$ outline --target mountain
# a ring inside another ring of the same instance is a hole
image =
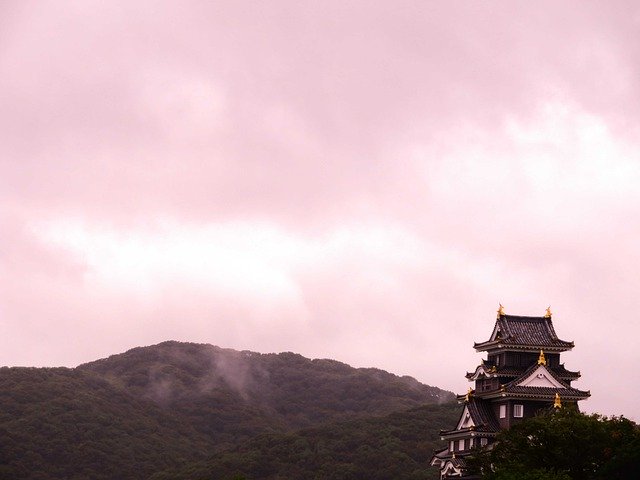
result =
[[[158,345],[138,348],[74,368],[0,368],[0,479],[81,479],[143,479],[164,471],[175,471],[205,462],[207,468],[217,468],[210,456],[232,460],[244,449],[253,451],[260,439],[271,438],[276,443],[299,435],[308,441],[326,434],[333,428],[346,438],[372,421],[391,421],[390,413],[429,404],[436,405],[454,400],[452,393],[422,384],[409,377],[400,377],[378,369],[357,369],[333,360],[310,360],[294,353],[262,354],[191,343],[165,342]],[[450,419],[433,426],[434,431],[454,421]],[[447,407],[435,407],[434,415],[441,415]],[[393,444],[401,451],[407,450],[402,442]],[[287,463],[286,457],[274,461]]]
[[[146,478],[153,472],[198,459],[210,452],[210,441],[186,423],[149,401],[139,400],[96,375],[75,369],[59,368],[4,368],[0,369],[0,479],[137,479]]]
[[[453,401],[453,394],[421,383],[410,377],[400,377],[382,370],[370,368],[357,368],[332,360],[319,359],[311,360],[295,353],[265,354],[221,348],[210,345],[175,342],[171,341],[150,347],[135,348],[125,353],[79,366],[79,370],[97,373],[117,387],[122,388],[137,398],[148,400],[189,419],[194,428],[210,437],[221,448],[263,432],[285,431],[317,425],[329,420],[333,421],[367,415],[380,415],[425,404]]]
[[[201,461],[154,475],[151,480],[198,480],[221,479],[272,480],[283,479],[336,480],[426,480],[439,478],[439,471],[428,465],[434,449],[441,447],[438,427],[455,421],[459,414],[459,406],[454,403],[439,405],[428,405],[380,417],[371,417],[330,424],[285,434],[262,434],[235,448]]]

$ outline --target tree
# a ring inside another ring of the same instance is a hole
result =
[[[557,411],[548,412],[526,420],[499,434],[493,448],[478,451],[468,462],[471,470],[476,473],[482,473],[484,478],[491,480],[606,480],[640,478],[640,429],[636,424],[622,417],[604,417],[600,415],[586,415],[568,408]]]

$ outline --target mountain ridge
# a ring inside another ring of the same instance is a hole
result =
[[[453,393],[378,369],[353,367],[332,359],[310,359],[291,352],[265,354],[227,349],[206,344],[168,341],[145,347],[139,347],[71,368],[0,367],[0,479],[115,478],[137,480],[197,462],[232,451],[262,435],[283,441],[303,428],[305,442],[315,435],[326,435],[327,426],[378,418],[382,425],[391,422],[389,414],[433,404],[436,411],[427,415],[440,415],[437,405],[453,401]],[[355,427],[339,427],[347,437]],[[395,444],[397,449],[408,449],[407,445]]]
[[[378,369],[352,367],[345,363],[329,359],[310,359],[293,352],[271,353],[264,354],[245,350],[241,351],[205,344],[167,341],[147,347],[137,347],[120,354],[80,365],[78,369],[99,373],[115,385],[123,386],[136,396],[152,400],[162,406],[180,408],[185,401],[207,399],[234,407],[240,404],[263,410],[279,418],[290,428],[302,428],[315,425],[330,416],[334,419],[362,414],[384,414],[429,403],[439,403],[454,400],[453,393],[421,383],[412,377],[400,376]],[[315,406],[315,412],[308,414],[309,406]]]

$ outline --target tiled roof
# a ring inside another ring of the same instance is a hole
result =
[[[498,422],[495,417],[495,415],[489,403],[472,395],[465,404],[468,409],[475,426],[473,427],[468,427],[458,430],[454,429],[450,430],[441,430],[441,435],[446,435],[465,432],[485,432],[490,433],[499,431],[500,429]]]
[[[484,367],[484,373],[488,375],[492,375],[510,377],[517,377],[522,375],[527,369],[526,367],[516,367],[510,366],[498,367],[494,370]],[[548,367],[561,379],[569,379],[573,380],[581,377],[581,373],[567,370],[563,365],[554,367]],[[469,379],[473,377],[478,370],[472,372],[467,372],[465,376]]]
[[[473,377],[477,374],[475,373],[487,375],[491,375],[496,372],[496,367],[485,365],[487,364],[481,364],[472,372],[467,372],[465,377],[469,379]]]
[[[496,374],[502,376],[519,376],[527,369],[524,367],[498,367],[496,370]]]
[[[577,379],[581,376],[580,372],[576,372],[567,370],[564,366],[565,365],[561,365],[557,367],[551,367],[551,369],[558,377],[563,378]]]
[[[446,448],[444,450],[435,454],[432,458],[432,464],[435,459],[439,460],[443,462],[450,462],[457,468],[466,466],[466,461],[465,463],[464,457],[469,456],[470,452],[455,452],[455,459],[452,455]]]
[[[442,449],[435,452],[433,456],[434,457],[439,459],[443,459],[451,456],[449,451],[448,447],[446,447]]]
[[[552,368],[542,367],[560,384],[565,388],[532,386],[517,386],[520,382],[531,374],[541,366],[534,364],[519,377],[504,385],[504,392],[507,393],[525,395],[532,395],[546,397],[554,397],[557,392],[563,398],[569,398],[573,399],[578,398],[582,399],[590,396],[589,392],[579,390],[569,386]]]
[[[580,399],[584,399],[590,397],[590,392],[579,390],[570,386],[567,381],[563,380],[563,375],[558,373],[555,368],[545,367],[549,374],[563,387],[518,386],[518,383],[525,379],[538,368],[541,366],[534,364],[525,370],[517,377],[500,387],[490,391],[476,393],[482,399],[496,398],[504,394],[523,396],[541,397],[541,399],[552,399],[557,392],[561,398],[565,398],[573,400]],[[573,374],[577,372],[571,372],[564,370],[560,370]],[[569,377],[566,374],[564,378]]]
[[[482,431],[497,432],[500,428],[499,424],[495,417],[495,413],[489,404],[490,403],[477,398],[471,397],[471,398],[468,404],[469,410],[474,421],[483,425]]]
[[[473,344],[475,349],[482,349],[493,346],[495,344],[501,344],[507,346],[531,346],[542,349],[550,347],[569,349],[574,346],[573,342],[564,341],[559,339],[556,334],[550,317],[533,317],[506,315],[501,315],[496,321],[495,331],[500,333],[495,339]]]
[[[504,392],[508,394],[525,395],[527,396],[532,395],[539,397],[544,397],[552,399],[557,392],[562,399],[584,399],[590,397],[590,392],[586,391],[582,391],[571,387],[559,389],[552,387],[542,387],[520,386],[513,385],[511,386],[505,386]]]
[[[462,468],[466,467],[466,462],[464,458],[456,456],[456,458],[452,458],[448,460],[453,464],[454,467],[458,468]]]

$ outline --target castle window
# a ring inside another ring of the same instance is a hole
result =
[[[513,416],[518,418],[522,418],[523,416],[523,405],[521,404],[515,404],[514,407],[513,412]]]
[[[500,405],[499,410],[499,417],[502,418],[506,418],[506,405]]]
[[[460,451],[464,450],[465,446],[465,441],[464,439],[460,439],[458,442],[458,447],[459,451]]]
[[[453,452],[454,450],[454,442],[452,439],[450,442],[450,449],[449,447],[450,452]]]
[[[488,441],[488,439],[484,437],[483,436],[480,440],[480,445],[483,447],[487,445]]]

